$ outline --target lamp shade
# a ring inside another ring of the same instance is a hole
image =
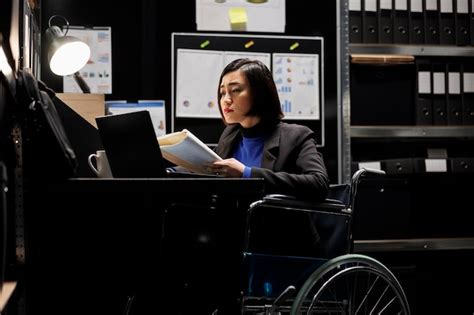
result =
[[[46,35],[49,39],[48,60],[51,69],[54,74],[63,76],[72,74],[78,71],[85,66],[90,57],[90,49],[87,44],[75,37],[71,36],[64,36],[62,30],[57,26],[50,26],[46,31]]]

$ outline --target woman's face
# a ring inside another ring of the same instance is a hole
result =
[[[252,107],[252,99],[249,84],[244,74],[239,70],[225,74],[222,79],[220,87],[220,91],[221,97],[219,101],[226,123],[231,124],[238,123],[246,129],[255,125],[259,122],[260,118],[255,116],[246,116]]]

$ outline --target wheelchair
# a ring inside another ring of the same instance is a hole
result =
[[[406,295],[398,280],[388,268],[378,261],[365,255],[352,254],[352,241],[351,226],[357,195],[357,186],[363,177],[384,175],[384,171],[361,169],[354,173],[350,184],[331,186],[330,193],[326,201],[318,203],[302,201],[283,195],[269,195],[251,204],[248,214],[244,256],[244,278],[242,306],[242,314],[260,315],[292,314],[411,314]]]

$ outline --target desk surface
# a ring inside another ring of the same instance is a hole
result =
[[[241,196],[256,196],[263,195],[264,191],[264,180],[256,178],[247,179],[239,178],[141,178],[137,179],[131,178],[105,179],[93,178],[74,178],[63,182],[59,182],[48,186],[48,190],[52,190],[58,192],[147,192],[174,193],[191,193],[200,194],[204,193],[211,194],[235,194]]]
[[[28,255],[35,265],[29,279],[34,305],[39,313],[62,314],[69,305],[77,305],[74,314],[82,314],[92,310],[96,313],[119,313],[127,295],[133,291],[148,310],[160,305],[165,313],[183,302],[190,307],[234,303],[240,294],[239,279],[242,244],[244,240],[246,211],[250,202],[263,195],[264,179],[193,178],[167,179],[110,179],[76,178],[40,186],[38,190],[31,191],[28,204],[31,208],[28,227]],[[95,284],[86,287],[88,299],[84,300],[84,282]],[[49,298],[50,292],[54,292],[54,299]]]

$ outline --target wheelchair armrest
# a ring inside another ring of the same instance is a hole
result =
[[[263,197],[259,205],[275,206],[287,208],[291,210],[298,210],[313,211],[311,210],[334,212],[339,212],[347,208],[345,204],[338,200],[328,198],[323,201],[299,200],[294,196],[279,194],[271,194]]]

